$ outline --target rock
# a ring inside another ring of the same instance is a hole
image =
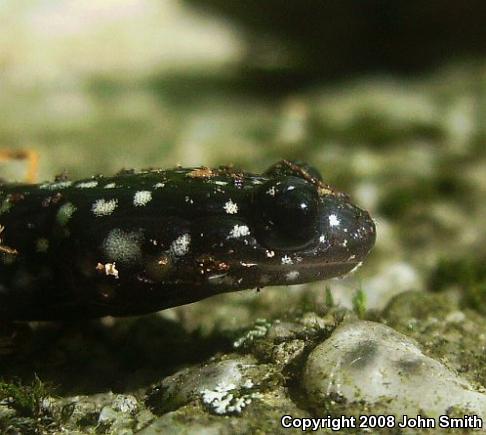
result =
[[[138,403],[136,398],[132,395],[126,395],[118,394],[113,401],[112,405],[115,410],[123,413],[132,414],[136,412],[138,408]]]
[[[315,348],[308,358],[303,377],[303,383],[312,407],[321,413],[329,409],[329,405],[336,398],[346,402],[347,413],[351,410],[353,404],[359,403],[358,411],[370,406],[374,413],[393,414],[398,417],[407,414],[412,417],[419,414],[435,417],[445,414],[452,409],[486,418],[486,394],[475,391],[472,385],[439,362],[423,354],[414,342],[407,337],[382,324],[366,321],[358,321],[344,324],[337,328],[331,337]]]
[[[156,413],[160,414],[174,410],[194,400],[200,400],[210,412],[217,414],[238,414],[246,407],[260,394],[255,391],[254,385],[261,386],[262,382],[270,376],[272,372],[269,366],[257,363],[253,357],[247,356],[231,355],[229,359],[211,362],[201,367],[192,367],[181,370],[173,375],[166,378],[149,393],[147,403]]]

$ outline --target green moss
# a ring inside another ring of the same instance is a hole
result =
[[[25,417],[36,417],[40,415],[41,411],[41,401],[50,396],[50,388],[44,384],[36,375],[30,385],[24,385],[19,381],[11,383],[0,381],[0,400],[5,401],[9,406],[16,410],[19,415]]]
[[[34,379],[30,385],[25,385],[17,380],[10,382],[0,380],[0,402],[4,403],[11,409],[15,411],[15,414],[9,414],[0,419],[0,429],[3,431],[11,430],[16,430],[22,433],[40,433],[48,429],[54,429],[57,425],[49,407],[48,400],[52,395],[52,387],[44,383],[35,375]]]
[[[367,301],[366,294],[361,287],[354,294],[352,299],[353,309],[353,310],[360,319],[363,319],[365,316],[367,308],[366,305],[366,299]]]
[[[327,307],[332,308],[336,306],[333,295],[331,289],[329,285],[326,285],[325,290],[325,302]]]
[[[464,306],[474,309],[486,315],[486,270],[484,260],[480,258],[467,257],[460,259],[445,259],[441,260],[432,274],[430,280],[430,286],[433,291],[441,291],[455,286],[461,289],[462,302]]]
[[[431,201],[441,198],[459,200],[463,201],[468,198],[467,194],[469,187],[464,181],[459,179],[457,172],[445,169],[443,173],[432,177],[423,177],[405,178],[398,184],[387,189],[379,205],[379,211],[385,216],[394,219],[402,219],[408,214],[416,213],[417,209],[423,209],[429,206]]]

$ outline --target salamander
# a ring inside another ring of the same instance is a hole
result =
[[[208,168],[203,167],[125,171],[110,177],[98,176],[73,182],[62,176],[52,182],[37,184],[21,184],[5,183],[0,185],[0,314],[2,320],[52,320],[137,315],[194,302],[220,293],[267,286],[299,284],[343,275],[360,265],[375,243],[375,226],[369,214],[352,203],[346,194],[338,192],[323,182],[319,173],[308,164],[283,160],[261,174],[252,174],[229,167]]]

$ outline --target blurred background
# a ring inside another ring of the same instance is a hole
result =
[[[332,1],[280,0],[234,2],[221,0],[41,0],[0,0],[0,148],[35,148],[41,155],[40,181],[65,171],[73,178],[99,173],[111,174],[122,168],[183,165],[214,165],[231,163],[257,173],[281,158],[306,160],[321,171],[326,182],[348,193],[377,219],[378,235],[377,247],[358,275],[331,283],[335,299],[349,306],[353,292],[360,286],[367,293],[369,307],[382,308],[392,296],[405,290],[444,290],[457,288],[462,302],[481,310],[482,293],[486,291],[485,253],[486,183],[486,5],[483,1],[353,0]],[[299,288],[269,289],[256,298],[253,292],[222,296],[206,320],[207,302],[188,307],[187,327],[204,324],[210,329],[229,315],[239,325],[276,306],[287,306],[299,292],[309,291],[315,303],[324,303],[324,283]],[[20,180],[24,174],[18,164],[1,164],[1,177]]]

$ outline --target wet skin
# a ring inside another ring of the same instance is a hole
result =
[[[259,176],[228,168],[182,168],[121,173],[113,177],[97,177],[73,182],[64,180],[36,185],[0,184],[0,315],[7,320],[49,320],[142,314],[197,301],[216,294],[271,285],[289,285],[321,280],[343,275],[360,265],[374,244],[375,226],[368,213],[352,204],[346,195],[335,191],[321,181],[319,174],[309,165],[281,161]]]

